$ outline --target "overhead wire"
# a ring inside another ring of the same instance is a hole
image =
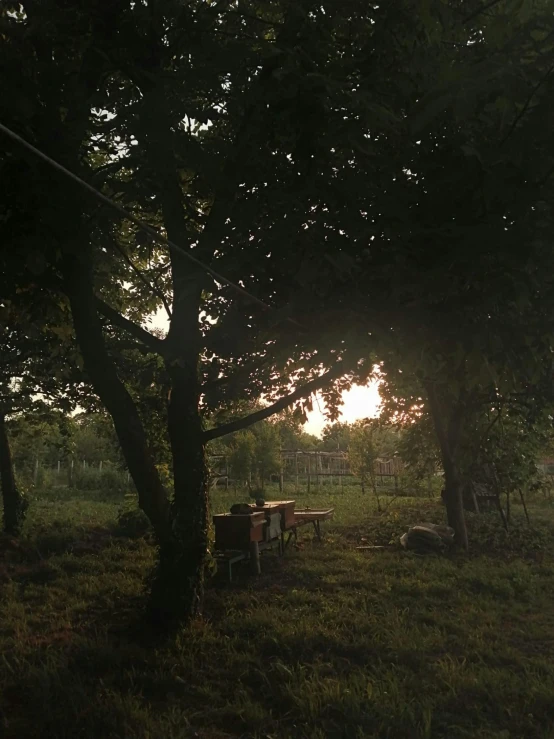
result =
[[[93,195],[102,202],[125,217],[153,239],[184,257],[207,273],[216,281],[227,286],[239,294],[260,306],[265,310],[275,310],[271,306],[242,287],[218,272],[197,258],[184,248],[162,234],[135,216],[120,205],[99,191],[73,172],[37,148],[6,126],[0,122],[0,131],[44,162],[73,181]],[[287,321],[299,327],[299,322],[287,317]]]
[[[153,239],[180,254],[210,275],[214,280],[229,287],[237,293],[257,304],[267,311],[272,311],[276,309],[221,274],[191,254],[187,250],[163,235],[105,195],[74,173],[31,144],[6,126],[0,122],[0,131],[54,169],[69,178],[91,194],[100,201],[125,217]],[[301,323],[287,316],[284,320],[298,328],[306,329]],[[127,258],[119,249],[123,256]],[[339,365],[343,364],[339,361]]]

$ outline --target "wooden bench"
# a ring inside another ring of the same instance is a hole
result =
[[[307,509],[295,510],[294,523],[286,527],[282,534],[282,551],[284,552],[293,538],[297,541],[297,529],[302,526],[312,523],[318,541],[322,540],[321,531],[321,522],[332,518],[334,514],[334,508],[326,509]],[[285,541],[285,533],[289,534]]]

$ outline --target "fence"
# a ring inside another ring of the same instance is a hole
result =
[[[271,480],[279,483],[279,489],[282,494],[286,490],[297,492],[301,489],[306,489],[308,493],[314,490],[321,490],[325,487],[337,487],[341,489],[346,485],[360,485],[364,491],[366,482],[352,472],[347,452],[304,451],[283,449],[280,453],[279,472],[270,476]],[[374,472],[376,481],[381,488],[388,488],[396,494],[400,493],[409,475],[407,470],[398,458],[387,460],[379,459],[375,461]],[[213,485],[223,485],[227,490],[231,483],[236,486],[239,481],[234,479],[232,467],[226,454],[210,456],[210,463]],[[418,487],[422,487],[422,493],[430,496],[436,493],[437,482],[431,476],[428,480],[417,482]],[[411,481],[412,488],[415,483]]]
[[[68,458],[49,464],[36,457],[34,460],[16,461],[14,467],[17,479],[25,485],[40,488],[74,488],[80,490],[113,490],[114,494],[135,489],[129,472],[110,462]],[[310,492],[333,488],[341,490],[346,486],[360,486],[363,492],[369,481],[352,474],[347,452],[337,452],[281,450],[278,470],[261,482],[262,491],[267,480],[278,484],[280,492],[298,493],[301,489]],[[436,489],[440,482],[434,475],[423,481],[414,481],[409,472],[397,458],[389,460],[377,460],[374,467],[375,479],[381,490],[389,490],[394,494],[401,494],[407,488],[418,489],[418,494],[431,496],[437,493]],[[227,455],[212,455],[209,459],[212,484],[226,487],[242,485],[245,481],[235,479]],[[166,482],[171,485],[170,475]]]
[[[101,461],[97,462],[90,462],[85,459],[78,460],[70,459],[59,460],[54,463],[46,463],[37,457],[33,460],[16,460],[13,465],[15,476],[20,482],[37,487],[73,487],[92,488],[95,482],[103,481],[102,487],[106,487],[110,484],[120,487],[123,485],[132,486],[132,482],[129,472],[110,462]],[[88,485],[84,478],[88,478]]]

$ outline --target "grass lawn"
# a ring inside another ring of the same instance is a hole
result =
[[[554,737],[554,510],[545,501],[531,506],[532,527],[524,525],[520,509],[515,507],[513,531],[507,539],[495,516],[469,517],[474,551],[469,555],[422,557],[393,548],[373,553],[355,550],[363,538],[370,544],[396,543],[409,524],[424,520],[443,521],[443,510],[437,502],[411,498],[383,499],[388,510],[377,514],[374,500],[355,489],[328,489],[310,497],[296,496],[299,504],[336,507],[336,519],[326,526],[325,542],[316,543],[307,528],[285,557],[263,556],[261,578],[251,578],[245,566],[231,585],[215,577],[208,586],[204,617],[167,643],[149,641],[138,627],[145,580],[155,556],[147,540],[112,536],[117,505],[80,499],[35,501],[21,544],[5,539],[0,544],[0,736],[7,739],[58,738],[223,739],[227,737],[318,739],[325,737],[462,738]],[[226,510],[238,497],[231,491],[214,494],[213,511]]]

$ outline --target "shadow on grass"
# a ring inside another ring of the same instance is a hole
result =
[[[399,549],[374,553],[355,550],[362,537],[374,545],[395,539],[417,520],[443,520],[440,506],[401,505],[380,516],[343,513],[328,527],[322,545],[303,532],[300,550],[290,549],[284,558],[264,554],[261,578],[250,577],[247,565],[234,571],[235,583],[213,580],[207,586],[205,617],[170,637],[154,639],[143,622],[145,579],[154,562],[154,550],[144,541],[110,537],[106,543],[100,530],[78,531],[72,542],[88,540],[101,546],[78,554],[65,545],[41,561],[31,552],[14,554],[12,565],[31,568],[35,575],[22,572],[3,583],[0,605],[0,735],[9,738],[95,739],[99,737],[238,739],[315,739],[353,737],[467,738],[550,737],[554,723],[554,560],[550,552],[551,518],[538,516],[531,538],[525,525],[507,542],[493,519],[470,520],[475,554],[418,558]],[[543,551],[541,563],[530,554]]]

